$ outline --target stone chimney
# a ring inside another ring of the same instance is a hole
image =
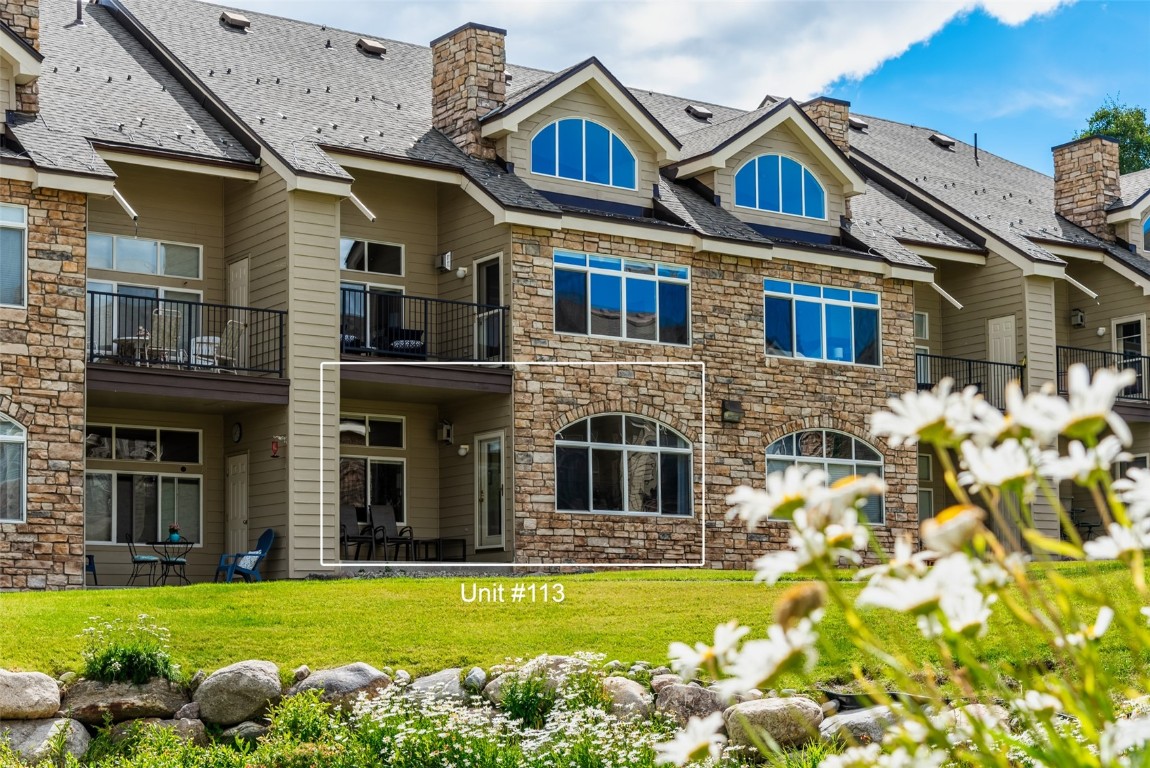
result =
[[[0,20],[39,52],[39,0],[0,0]],[[38,112],[38,84],[35,78],[22,83],[18,80],[15,86],[16,102],[13,108],[22,112]],[[0,114],[0,123],[4,119]]]
[[[433,61],[432,88],[433,126],[449,137],[467,154],[484,159],[495,160],[495,150],[493,142],[480,136],[479,118],[502,105],[506,95],[506,77],[505,30],[469,22],[431,42]]]
[[[827,97],[818,97],[799,106],[805,112],[825,135],[844,153],[848,153],[849,149],[847,134],[850,102]]]
[[[1091,136],[1053,147],[1054,173],[1054,205],[1056,213],[1104,240],[1115,241],[1115,235],[1106,220],[1108,206],[1121,196],[1118,140],[1104,136]]]

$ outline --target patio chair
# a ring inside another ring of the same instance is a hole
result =
[[[214,362],[217,369],[229,368],[233,369],[237,367],[240,354],[242,337],[247,327],[245,323],[233,320],[228,320],[218,346],[214,354]]]
[[[152,586],[155,582],[156,569],[159,563],[159,557],[154,555],[142,555],[137,552],[134,542],[129,538],[127,542],[132,566],[132,572],[127,582],[127,586],[131,586],[137,578],[143,574],[146,569],[148,573],[148,584]]]
[[[379,506],[376,517],[376,521],[382,523],[374,528],[375,543],[383,545],[384,560],[388,559],[387,547],[391,545],[394,549],[394,559],[398,560],[399,548],[404,546],[406,553],[406,559],[410,561],[414,560],[414,550],[415,540],[411,526],[398,527],[394,508],[390,503]]]
[[[264,531],[258,539],[256,548],[247,552],[221,555],[220,561],[215,574],[214,581],[218,581],[222,572],[225,576],[224,581],[230,584],[236,575],[240,576],[247,582],[257,582],[262,581],[259,566],[269,553],[275,538],[275,531],[270,528]]]
[[[181,315],[180,310],[158,308],[152,311],[151,328],[146,349],[146,358],[149,362],[178,363],[185,361],[186,354],[180,343]]]
[[[362,524],[359,520],[359,512],[361,508],[350,505],[340,505],[340,534],[339,541],[342,548],[342,559],[348,559],[348,550],[349,544],[355,544],[356,548],[355,557],[358,561],[363,544],[369,545],[370,555],[374,561],[375,549],[375,542],[372,532],[372,524],[369,510],[367,522]]]

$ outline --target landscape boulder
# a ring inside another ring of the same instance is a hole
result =
[[[117,724],[111,729],[110,738],[113,743],[118,743],[136,734],[152,728],[160,728],[173,731],[181,741],[203,747],[208,745],[209,741],[205,727],[202,721],[192,718],[174,718],[170,719],[150,718],[142,718],[137,720],[125,721]]]
[[[524,664],[517,673],[520,678],[539,676],[545,680],[549,688],[556,690],[562,686],[570,674],[586,671],[589,666],[587,662],[573,656],[549,655],[545,654],[537,657]]]
[[[825,718],[819,727],[820,737],[827,742],[839,741],[848,744],[864,745],[881,742],[888,728],[894,724],[895,718],[888,706],[876,706],[863,709],[846,711]]]
[[[0,739],[7,739],[16,753],[28,764],[33,765],[52,756],[53,742],[61,731],[67,732],[64,742],[65,751],[77,758],[82,757],[88,748],[90,737],[83,724],[74,719],[64,718],[48,718],[31,720],[11,720],[0,723]]]
[[[819,727],[824,717],[820,706],[810,699],[802,696],[780,698],[767,698],[739,703],[727,709],[724,714],[729,741],[732,746],[741,746],[755,749],[757,742],[763,741],[761,734],[769,735],[780,747],[788,748],[801,746],[819,735]]]
[[[54,679],[45,674],[37,672],[11,672],[0,668],[0,720],[28,720],[50,718],[60,709],[61,698],[58,684]]]
[[[433,674],[417,678],[409,685],[409,690],[422,697],[437,701],[448,700],[467,701],[468,695],[463,689],[460,679],[462,670],[458,668],[449,668]]]
[[[114,723],[126,720],[152,717],[164,719],[170,718],[189,701],[181,686],[162,678],[156,678],[142,685],[128,683],[106,683],[82,679],[65,689],[61,709],[77,720],[87,725],[103,725],[107,719]]]
[[[323,702],[334,704],[351,704],[362,692],[370,697],[391,685],[391,679],[385,674],[371,665],[361,662],[356,662],[345,666],[317,671],[296,683],[288,692],[289,697],[308,690],[320,689]]]
[[[660,674],[652,677],[650,684],[651,689],[656,695],[660,693],[662,689],[670,685],[681,684],[682,680],[678,675],[670,674]]]
[[[603,687],[612,700],[611,713],[623,720],[644,720],[650,717],[654,698],[645,686],[635,681],[625,677],[606,677],[603,681]]]
[[[470,694],[481,694],[488,681],[487,673],[481,667],[473,667],[468,673],[463,682],[463,686]]]
[[[672,684],[663,687],[656,698],[655,707],[657,712],[674,720],[680,728],[685,727],[692,716],[702,719],[715,712],[722,712],[725,707],[717,694],[699,686]]]
[[[268,726],[257,722],[249,721],[245,721],[225,730],[220,734],[220,738],[223,742],[235,745],[242,741],[255,742],[267,732]]]
[[[503,694],[503,688],[505,684],[515,673],[509,672],[500,675],[494,678],[487,683],[482,692],[483,698],[497,706],[501,705]]]
[[[249,660],[226,666],[206,677],[195,692],[194,699],[200,706],[203,721],[223,726],[230,726],[257,717],[265,712],[269,706],[278,702],[281,696],[281,688],[278,666],[271,661]]]

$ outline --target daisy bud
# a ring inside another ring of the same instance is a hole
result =
[[[790,587],[782,593],[775,607],[775,622],[786,629],[793,627],[802,619],[809,617],[824,606],[826,601],[826,586],[820,582],[803,582]]]
[[[972,541],[975,534],[980,528],[985,515],[981,508],[971,505],[952,505],[935,516],[922,522],[921,529],[923,543],[931,550],[944,554],[956,552]]]

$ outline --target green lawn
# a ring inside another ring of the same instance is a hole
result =
[[[488,579],[447,578],[269,582],[255,585],[204,584],[180,588],[122,589],[0,595],[0,667],[57,673],[79,669],[80,633],[91,617],[132,619],[143,612],[170,629],[173,655],[186,670],[217,668],[245,658],[270,659],[287,670],[304,663],[315,669],[356,661],[405,669],[417,675],[456,665],[491,665],[507,658],[588,650],[628,662],[639,659],[663,663],[669,642],[709,640],[715,625],[736,617],[760,634],[769,622],[773,600],[784,588],[753,583],[747,573],[675,570]],[[1010,619],[998,617],[985,644],[988,661],[1042,664],[1051,655],[1045,646]],[[480,585],[563,584],[567,596],[563,603],[463,604],[460,586]],[[1061,570],[1081,588],[1107,594],[1122,611],[1138,612],[1127,571],[1105,566],[1078,566]],[[849,678],[851,662],[856,662],[841,615],[831,609],[823,623],[824,647],[815,679]],[[909,657],[930,664],[935,658],[909,618],[881,610],[868,615],[879,636],[893,639]],[[1105,656],[1121,678],[1130,679],[1136,663],[1116,632],[1103,639]]]

